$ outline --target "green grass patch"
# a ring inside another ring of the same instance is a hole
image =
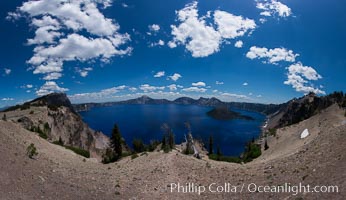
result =
[[[228,156],[219,155],[215,154],[210,154],[208,155],[209,159],[219,161],[221,161],[235,163],[241,163],[242,161],[243,160],[238,157]]]
[[[68,146],[64,146],[65,148],[70,150],[76,153],[77,154],[87,158],[90,158],[90,152],[86,150],[76,147]]]

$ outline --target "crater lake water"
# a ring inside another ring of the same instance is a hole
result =
[[[225,155],[239,156],[244,150],[244,145],[254,137],[257,138],[261,131],[261,127],[266,117],[259,113],[235,109],[232,110],[254,118],[254,120],[245,120],[237,119],[225,121],[213,119],[206,114],[212,107],[199,106],[193,105],[184,105],[166,104],[164,105],[117,105],[109,107],[97,107],[93,108],[88,111],[79,112],[83,119],[89,126],[95,130],[101,131],[106,135],[110,136],[114,124],[117,124],[125,141],[131,146],[134,138],[142,139],[147,144],[152,140],[162,140],[163,132],[161,129],[162,124],[167,123],[174,132],[176,145],[185,141],[184,136],[188,132],[185,126],[185,122],[189,122],[191,126],[192,134],[194,138],[202,140],[207,148],[210,134],[214,139],[214,149],[219,145],[222,152]]]

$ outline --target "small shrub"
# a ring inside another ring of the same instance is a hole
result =
[[[107,148],[105,153],[102,156],[102,163],[105,164],[111,163],[116,161],[117,159],[117,157],[113,150],[111,148]]]
[[[146,152],[144,152],[139,155],[141,156],[145,156],[143,155],[148,156],[148,153]]]
[[[6,114],[3,114],[2,120],[5,121],[7,121],[7,117]]]
[[[164,145],[163,148],[164,153],[167,153],[172,150],[171,149],[169,146],[169,145]]]
[[[47,139],[48,137],[46,133],[44,132],[39,128],[38,131],[39,136],[44,139]]]
[[[243,161],[245,162],[249,162],[258,157],[261,155],[261,146],[257,144],[253,143],[248,143],[245,151],[243,157]]]
[[[131,155],[134,153],[127,151],[123,152],[122,151],[121,157],[126,157]]]
[[[160,143],[159,141],[155,140],[151,141],[150,142],[150,143],[147,148],[149,152],[151,152],[155,150]]]
[[[64,146],[64,142],[62,140],[60,136],[59,139],[59,140],[53,142],[53,144],[60,145],[60,146]]]
[[[27,148],[27,154],[30,159],[33,159],[34,157],[34,156],[38,155],[37,149],[33,143],[31,143]]]
[[[277,130],[275,128],[271,128],[270,130],[269,128],[269,135],[274,136],[276,136]]]
[[[31,110],[29,114],[34,114],[34,113],[33,109],[32,112]]]
[[[133,154],[131,157],[131,159],[136,159],[134,158],[140,157],[136,154]]]
[[[41,127],[39,126],[35,127],[37,126],[32,126],[30,129],[31,132],[35,132],[38,133],[41,138],[46,139],[48,138],[47,134],[39,128]]]
[[[134,151],[138,153],[140,153],[144,151],[145,149],[145,147],[142,140],[140,139],[134,139],[132,143],[133,145]]]

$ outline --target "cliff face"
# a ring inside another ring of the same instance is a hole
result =
[[[108,146],[109,138],[102,133],[92,130],[87,124],[83,122],[81,118],[74,110],[69,100],[65,94],[54,93],[34,100],[23,105],[10,108],[6,113],[7,119],[20,124],[24,128],[37,132],[41,131],[44,137],[47,137],[47,140],[51,142],[62,140],[64,145],[76,147],[89,151],[91,157],[100,158],[104,149]]]
[[[319,113],[333,104],[338,104],[339,107],[346,107],[346,96],[341,92],[335,92],[325,96],[317,96],[313,93],[310,93],[300,98],[296,98],[291,100],[286,103],[281,105],[281,108],[276,112],[268,116],[270,122],[267,128],[279,128],[298,123],[315,115]]]

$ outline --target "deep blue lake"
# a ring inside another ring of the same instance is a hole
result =
[[[197,139],[202,139],[208,148],[208,139],[212,133],[214,140],[214,148],[219,145],[223,154],[237,156],[243,152],[245,144],[254,137],[258,137],[261,131],[260,127],[265,120],[265,116],[259,113],[252,112],[234,109],[233,110],[242,114],[253,117],[256,120],[242,120],[238,119],[226,121],[213,119],[205,114],[213,107],[208,107],[192,105],[178,105],[171,104],[167,105],[117,105],[110,107],[97,107],[90,110],[80,113],[84,121],[93,129],[101,131],[110,137],[114,123],[117,123],[122,135],[130,146],[132,146],[132,140],[137,137],[147,143],[154,139],[161,141],[163,133],[161,129],[162,124],[167,123],[172,129],[175,135],[175,142],[178,144],[185,141],[184,136],[187,132],[184,122],[190,122],[193,137]]]

